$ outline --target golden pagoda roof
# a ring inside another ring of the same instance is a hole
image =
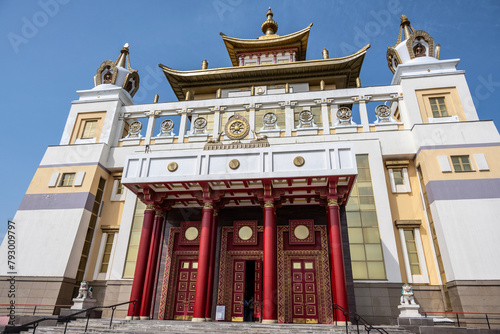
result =
[[[308,39],[310,30],[313,24],[311,23],[309,26],[297,32],[283,36],[271,35],[274,38],[243,39],[230,37],[222,33],[220,33],[226,46],[228,52],[233,66],[237,66],[239,65],[237,53],[242,52],[263,51],[273,49],[297,48],[296,59],[298,61],[306,60],[306,55]]]
[[[322,59],[305,61],[247,66],[239,67],[231,67],[199,70],[187,71],[177,71],[159,63],[173,90],[179,100],[185,100],[185,95],[184,90],[200,87],[215,87],[219,88],[240,87],[244,85],[266,84],[279,81],[286,82],[306,82],[314,78],[320,78],[335,77],[341,80],[341,84],[336,88],[351,88],[356,87],[356,80],[359,76],[364,57],[370,45],[368,44],[357,52],[351,55],[339,58]],[[276,38],[271,41],[275,42]]]

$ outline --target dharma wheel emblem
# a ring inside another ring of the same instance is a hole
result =
[[[128,136],[130,138],[134,138],[139,137],[142,127],[142,123],[139,121],[135,121],[131,123],[129,127]]]
[[[266,126],[273,126],[275,125],[277,121],[277,117],[276,117],[275,113],[271,112],[267,113],[263,116],[263,121]]]
[[[313,119],[313,115],[311,111],[307,110],[304,110],[299,113],[299,117],[300,121],[304,122],[305,123],[311,122]]]
[[[248,135],[249,131],[249,125],[247,120],[243,117],[238,114],[235,114],[229,118],[227,124],[226,122],[225,131],[227,137],[233,140],[239,140],[244,138]]]
[[[171,131],[172,130],[174,126],[174,122],[172,120],[168,119],[167,119],[163,121],[160,126],[162,131],[165,132]]]
[[[207,124],[207,120],[206,119],[202,117],[199,117],[195,119],[194,124],[195,129],[196,129],[200,130],[205,128]]]
[[[340,125],[349,125],[351,124],[352,112],[350,108],[346,107],[340,107],[337,112],[337,117],[339,120],[340,121]]]
[[[391,111],[389,107],[385,105],[380,105],[375,108],[375,112],[378,117],[379,117],[381,122],[389,122],[389,119],[391,115]]]

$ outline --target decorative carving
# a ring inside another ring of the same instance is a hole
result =
[[[338,200],[334,198],[330,199],[328,199],[328,201],[327,205],[330,206],[338,206]]]
[[[129,127],[128,134],[125,138],[141,138],[141,134],[140,133],[142,129],[142,124],[140,121],[136,120],[131,123]]]
[[[82,281],[80,284],[79,292],[76,298],[79,299],[92,299],[92,287],[90,287],[87,281]]]
[[[97,70],[97,72],[95,78],[95,86],[97,86],[101,84],[115,84],[118,73],[118,71],[114,62],[110,60],[108,60],[103,62]],[[108,77],[106,81],[104,77],[108,74],[111,74],[111,78]]]
[[[240,165],[240,164],[239,160],[235,159],[232,159],[229,163],[229,167],[234,170],[238,169]]]
[[[270,200],[266,200],[265,202],[264,200],[264,207],[269,207],[274,208],[274,201]]]
[[[307,128],[316,127],[315,123],[314,122],[314,118],[313,113],[309,110],[308,109],[301,111],[299,114],[299,124],[298,128]]]
[[[214,207],[212,202],[205,202],[203,208],[204,209],[209,209],[213,210]]]
[[[134,72],[128,73],[123,84],[122,88],[124,89],[133,97],[139,88],[139,84],[140,80],[139,76],[136,70]]]
[[[163,121],[162,122],[160,126],[160,135],[158,136],[170,136],[174,135],[172,133],[174,127],[174,123],[171,119],[167,119]]]
[[[301,156],[296,156],[293,161],[294,165],[298,167],[300,167],[304,165],[305,163],[305,159]]]
[[[168,171],[171,172],[175,172],[178,168],[178,164],[175,162],[170,162],[167,167]]]
[[[258,221],[234,221],[233,225],[234,225],[233,242],[234,245],[257,245],[257,231]]]
[[[315,243],[314,226],[314,220],[290,220],[289,223],[290,228],[289,241],[291,245],[300,245],[313,244]]]
[[[201,117],[197,117],[193,122],[193,129],[192,134],[205,134],[206,132],[207,121],[205,118]]]
[[[185,230],[184,235],[187,240],[192,241],[196,239],[198,237],[199,233],[198,229],[196,227],[192,226],[190,227],[189,227]]]
[[[249,124],[247,120],[239,114],[235,114],[229,118],[226,124],[225,129],[225,133],[227,137],[233,140],[241,140],[247,136],[250,130]]]
[[[181,245],[198,245],[200,241],[201,222],[189,221],[185,222],[181,222],[181,233],[179,243]]]
[[[418,30],[411,34],[411,36],[407,39],[406,44],[409,54],[411,59],[414,59],[416,56],[414,49],[417,43],[423,44],[424,40],[428,45],[428,56],[430,57],[434,57],[434,40],[427,32],[420,30]]]
[[[385,105],[379,105],[375,108],[375,112],[378,118],[379,118],[379,122],[390,122],[391,120],[391,111],[389,107]]]
[[[156,207],[154,204],[147,204],[145,211],[146,210],[151,210],[155,211]]]
[[[273,112],[268,112],[270,113],[266,113],[263,117],[263,126],[260,131],[265,130],[270,130],[279,129],[279,127],[277,127],[277,117],[275,113]]]
[[[415,57],[422,57],[426,56],[426,48],[423,44],[419,43],[418,44],[414,46],[413,50],[415,54]]]
[[[339,108],[338,108],[337,112],[338,124],[341,125],[351,125],[353,124],[352,119],[352,112],[350,108],[344,106]]]

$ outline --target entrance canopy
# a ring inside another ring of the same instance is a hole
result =
[[[207,198],[207,190],[214,201],[219,201],[225,206],[250,206],[258,204],[273,191],[272,197],[284,204],[299,205],[313,203],[333,197],[338,198],[339,204],[345,203],[357,173],[356,159],[352,147],[345,143],[327,143],[323,144],[296,144],[271,147],[244,148],[240,149],[163,151],[130,155],[126,160],[121,182],[140,197],[159,203],[168,201],[169,207],[199,207]]]

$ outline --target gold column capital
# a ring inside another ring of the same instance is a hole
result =
[[[273,207],[274,209],[274,201],[270,200],[266,200],[265,202],[264,200],[264,207]]]
[[[147,204],[145,211],[146,210],[153,210],[153,212],[156,208],[157,207],[153,204]]]
[[[162,210],[155,210],[155,216],[162,217],[166,216],[165,215],[165,212]]]
[[[334,198],[330,199],[328,199],[328,201],[327,205],[330,206],[338,206],[338,199]]]
[[[213,211],[214,206],[213,208],[213,203],[211,202],[205,202],[203,208],[206,209],[212,209]]]
[[[213,215],[214,216],[218,216],[218,211],[220,210],[214,210]]]

